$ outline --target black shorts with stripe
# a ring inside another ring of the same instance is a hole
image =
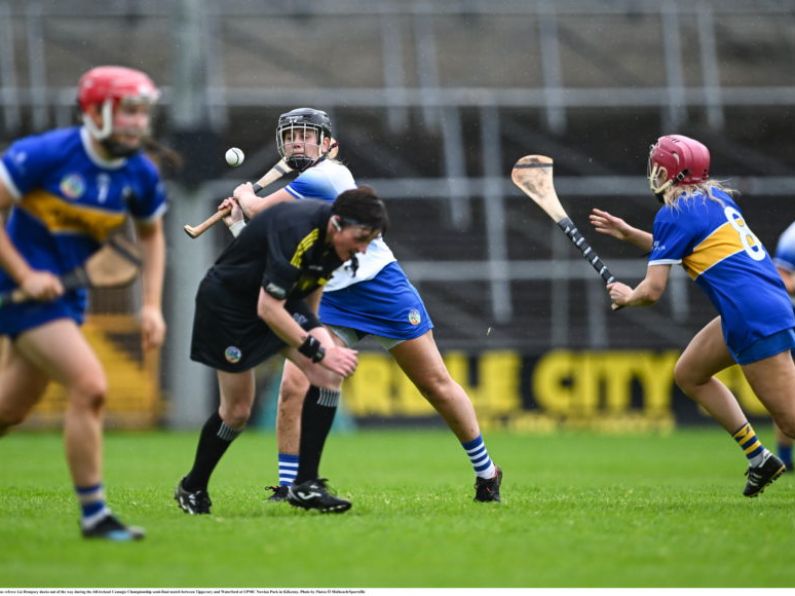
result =
[[[191,359],[216,369],[228,372],[243,372],[260,364],[287,346],[256,314],[256,302],[252,303],[241,300],[216,281],[206,278],[200,284],[196,299],[191,348]],[[285,308],[306,331],[322,325],[302,299],[293,299],[285,302]]]

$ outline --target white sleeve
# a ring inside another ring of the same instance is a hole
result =
[[[229,230],[235,238],[237,237],[246,225],[246,222],[243,220],[239,220],[235,222],[230,226],[229,225]]]

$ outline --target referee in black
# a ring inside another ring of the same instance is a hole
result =
[[[335,344],[328,331],[321,326],[316,314],[323,287],[337,268],[360,252],[364,253],[372,240],[388,228],[386,206],[368,186],[342,192],[334,203],[310,200],[281,203],[257,214],[221,255],[202,280],[197,294],[190,358],[216,369],[220,391],[220,405],[202,427],[192,470],[178,483],[174,496],[182,510],[191,514],[210,514],[211,501],[207,489],[211,474],[231,442],[242,432],[250,416],[255,394],[254,367],[280,352],[300,368],[312,384],[324,388],[338,390],[343,378],[353,373],[357,364],[357,352]],[[351,504],[340,499],[340,507],[348,508]]]

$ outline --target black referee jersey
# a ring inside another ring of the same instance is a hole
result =
[[[333,204],[323,201],[304,200],[280,203],[256,215],[219,257],[204,277],[197,292],[191,352],[191,358],[214,368],[231,372],[249,370],[286,346],[256,313],[260,289],[264,288],[273,297],[286,300],[285,307],[306,330],[321,324],[302,299],[326,282],[342,263],[333,247],[326,244],[326,231]]]

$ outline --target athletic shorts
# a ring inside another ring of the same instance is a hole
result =
[[[78,326],[83,324],[88,301],[86,290],[74,290],[67,293],[55,300],[47,302],[32,301],[16,304],[9,304],[0,308],[0,336],[7,334],[13,341],[20,335],[29,330],[58,319],[72,319]]]
[[[191,348],[191,359],[216,369],[228,372],[241,372],[251,369],[284,349],[286,345],[256,313],[256,303],[245,303],[216,282],[205,278],[201,283],[196,296],[194,321]],[[286,301],[285,308],[306,331],[322,325],[301,298]]]
[[[778,354],[787,351],[792,351],[795,347],[795,330],[791,328],[773,334],[759,340],[741,352],[737,353],[729,347],[729,351],[734,359],[739,364],[749,364]]]
[[[319,311],[320,321],[333,328],[347,328],[356,332],[359,338],[369,335],[403,341],[414,339],[423,335],[433,328],[433,324],[419,295],[397,262],[392,262],[382,269],[373,279],[354,284],[345,288],[323,294]]]

